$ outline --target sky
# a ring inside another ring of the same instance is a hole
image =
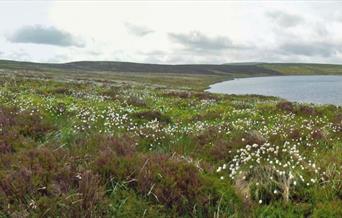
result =
[[[179,1],[168,1],[164,0],[156,1],[75,1],[11,1],[1,0],[0,5],[0,59],[41,62],[57,63],[86,60],[119,61],[166,64],[218,64],[236,62],[303,62],[326,63],[342,63],[342,1]]]

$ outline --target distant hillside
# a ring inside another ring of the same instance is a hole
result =
[[[257,66],[267,69],[269,69],[280,73],[283,75],[316,75],[320,74],[325,75],[342,75],[342,65],[324,64],[318,64],[296,63],[263,63],[261,64],[257,64]]]
[[[152,86],[160,86],[179,89],[206,90],[211,84],[236,78],[265,76],[288,75],[320,75],[329,74],[342,75],[342,65],[314,64],[294,64],[290,63],[286,64],[274,63],[237,63],[217,65],[172,65],[150,64],[123,62],[95,61],[85,61],[55,64],[23,62],[4,60],[0,60],[0,77],[5,76],[14,76],[17,78],[45,80],[85,82],[95,83],[130,84],[148,84]]]
[[[264,68],[263,66],[253,65],[172,65],[150,64],[123,62],[95,61],[88,61],[74,62],[59,64],[34,63],[30,62],[21,62],[4,60],[0,60],[0,69],[25,70],[50,71],[75,71],[80,72],[84,71],[89,72],[114,72],[159,73],[169,73],[200,74],[208,74],[212,75],[233,74],[239,73],[254,76],[261,74],[270,75],[278,75],[279,73],[275,70]]]
[[[239,62],[235,63],[227,63],[224,65],[245,66],[256,66],[260,67],[264,69],[269,69],[276,72],[281,74],[282,75],[316,75],[320,74],[327,75],[329,74],[334,75],[341,75],[342,73],[342,65],[332,64],[327,64],[305,63],[273,63],[253,62]]]
[[[219,65],[211,65],[207,64],[199,65],[192,64],[186,65],[173,65],[151,64],[124,62],[96,61],[84,61],[59,64],[38,63],[28,62],[23,62],[4,60],[0,60],[0,69],[20,70],[41,71],[49,71],[78,72],[110,72],[123,73],[127,72],[134,73],[155,73],[180,74],[223,75],[228,75],[232,74],[236,77],[243,76],[279,75],[314,74],[342,74],[342,65],[322,64],[280,63],[260,63],[254,62],[225,64]]]

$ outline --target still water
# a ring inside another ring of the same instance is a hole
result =
[[[207,91],[214,93],[237,94],[254,94],[280,97],[292,101],[303,102],[308,103],[329,104],[342,105],[342,76],[274,76],[270,77],[264,77],[244,78],[231,80],[211,85]]]

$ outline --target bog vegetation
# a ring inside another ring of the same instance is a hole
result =
[[[120,85],[24,80],[16,79],[12,80],[2,79],[0,89],[0,217],[238,217],[342,217],[342,108],[330,105],[318,106],[292,103],[269,97],[218,95],[201,92],[134,85]]]

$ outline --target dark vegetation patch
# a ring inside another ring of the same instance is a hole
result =
[[[172,97],[184,99],[195,98],[201,100],[219,100],[221,97],[217,95],[207,92],[199,92],[181,91],[168,91],[163,93],[163,96],[168,97]]]
[[[128,98],[127,102],[130,106],[131,105],[139,107],[143,107],[147,106],[147,104],[145,100],[141,98],[133,96],[132,96]]]
[[[96,162],[96,170],[103,178],[118,181],[122,180],[126,181],[127,185],[135,190],[142,195],[154,202],[163,204],[167,208],[175,212],[180,215],[193,214],[201,214],[201,216],[209,216],[221,198],[220,193],[210,192],[213,187],[212,182],[202,175],[199,172],[195,167],[190,165],[183,161],[178,160],[166,155],[138,155],[134,157],[128,156],[123,156],[119,158],[115,152],[107,150],[101,152]],[[228,202],[222,202],[222,208]]]
[[[276,105],[278,109],[289,112],[293,112],[295,111],[295,107],[293,103],[291,102],[284,101],[280,102]]]
[[[106,96],[113,100],[118,99],[120,92],[120,88],[118,87],[112,87],[108,88],[100,92],[101,95]]]
[[[240,139],[243,139],[239,136],[237,136],[229,140],[220,139],[216,141],[213,145],[210,150],[210,156],[216,160],[223,160],[227,161],[231,160],[234,155],[233,151],[240,148],[244,146],[246,144]]]
[[[2,152],[13,152],[23,146],[32,144],[35,142],[39,142],[43,141],[46,136],[50,133],[55,130],[55,127],[48,121],[42,118],[42,117],[39,113],[34,111],[26,112],[20,112],[15,108],[1,107],[0,110],[0,145]]]
[[[125,194],[129,202],[139,197],[139,202],[135,201],[136,211],[150,210],[148,205],[162,205],[164,209],[155,209],[153,213],[160,213],[159,210],[167,211],[178,216],[209,216],[214,213],[219,204],[222,210],[220,213],[232,214],[239,211],[238,199],[232,190],[227,191],[226,187],[205,176],[194,166],[181,159],[169,155],[153,153],[145,154],[137,151],[135,140],[128,136],[117,137],[102,135],[94,135],[82,140],[74,141],[73,149],[65,149],[52,144],[41,148],[35,148],[13,153],[3,146],[1,157],[6,163],[0,162],[0,211],[11,216],[24,216],[29,214],[36,216],[89,217],[110,216],[118,212],[118,208],[109,210],[118,186],[122,185],[126,188]],[[142,210],[137,209],[144,206]]]
[[[194,116],[192,120],[194,121],[198,121],[213,120],[220,119],[222,116],[222,114],[215,111],[206,111],[208,112],[201,113]]]
[[[254,130],[247,132],[244,137],[245,141],[248,145],[252,145],[254,144],[261,145],[265,143],[266,142],[266,138],[258,131]]]
[[[320,112],[315,109],[315,107],[308,105],[304,105],[300,104],[300,105],[292,103],[293,102],[282,101],[277,104],[276,107],[280,110],[297,114],[307,116],[315,116],[321,114]]]
[[[156,120],[163,123],[171,123],[171,121],[172,121],[170,117],[158,111],[140,111],[142,112],[137,112],[131,115],[135,118],[147,120],[149,121]]]
[[[342,132],[342,113],[340,114],[336,114],[333,118],[333,123],[334,127],[338,130],[336,131]]]

